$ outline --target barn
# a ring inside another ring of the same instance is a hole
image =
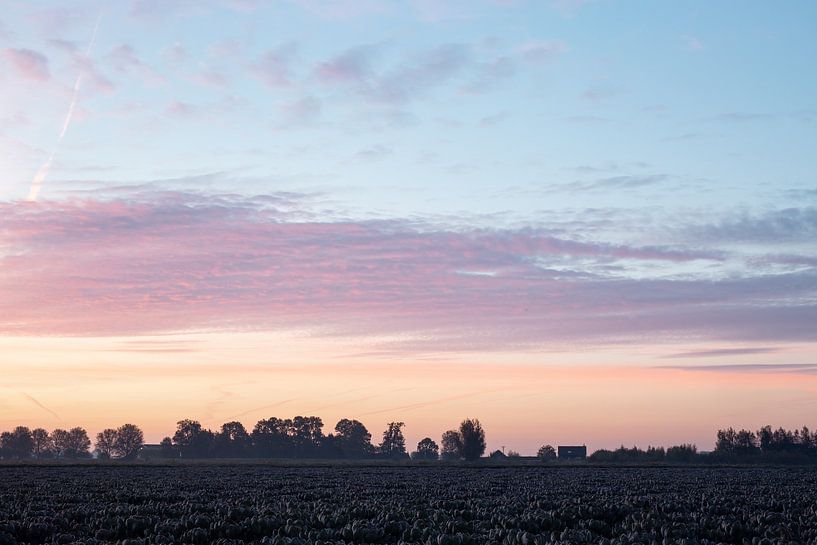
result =
[[[587,456],[587,450],[586,446],[582,445],[583,446],[558,446],[558,459],[585,459]]]

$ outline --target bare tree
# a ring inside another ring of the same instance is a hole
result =
[[[142,431],[138,426],[131,424],[125,424],[116,429],[115,438],[113,446],[113,453],[117,458],[129,460],[135,458],[144,444],[144,436]]]
[[[109,428],[98,433],[96,437],[95,450],[99,459],[107,460],[113,457],[115,448],[115,444],[117,437],[117,430]]]
[[[52,452],[51,439],[46,429],[41,428],[36,428],[31,431],[33,446],[33,453],[34,457],[40,459],[49,456]]]
[[[55,453],[58,457],[69,458],[87,457],[90,456],[89,448],[90,450],[91,442],[86,431],[80,427],[75,427],[70,430],[56,429],[51,433]]]
[[[18,426],[11,432],[3,432],[0,436],[0,444],[5,456],[22,459],[31,457],[34,448],[32,436],[30,429],[24,426]]]

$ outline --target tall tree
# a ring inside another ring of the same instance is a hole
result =
[[[105,460],[110,459],[114,456],[115,444],[117,437],[117,430],[109,428],[98,433],[96,437],[95,450],[99,459]]]
[[[371,443],[371,435],[363,424],[357,420],[343,419],[335,425],[336,439],[343,455],[347,458],[363,458],[371,455],[374,449]]]
[[[215,448],[218,456],[229,458],[237,458],[249,456],[251,444],[251,438],[243,424],[237,421],[232,421],[223,424],[220,431],[215,438]]]
[[[133,424],[123,424],[116,431],[113,451],[116,457],[127,460],[134,459],[138,454],[144,443],[144,436],[142,430],[137,426]]]
[[[476,460],[484,453],[486,448],[485,435],[484,431],[478,419],[466,419],[460,425],[459,431],[462,441],[462,457],[468,460]]]
[[[33,452],[34,457],[39,459],[50,456],[52,453],[51,439],[46,429],[40,428],[36,428],[32,430]]]
[[[291,426],[289,431],[289,435],[293,443],[296,457],[313,457],[317,455],[323,438],[322,428],[323,424],[321,417],[311,416],[296,416],[291,421]]]
[[[379,452],[384,455],[391,458],[406,458],[407,454],[405,446],[405,439],[402,432],[402,428],[406,425],[402,422],[389,422],[387,428],[383,433],[383,438],[379,448]]]
[[[441,455],[442,459],[447,460],[459,460],[462,456],[462,439],[460,433],[455,430],[449,430],[444,432],[441,439],[441,446],[442,444]]]
[[[187,419],[177,422],[177,429],[172,439],[173,443],[179,450],[181,456],[185,458],[199,458],[208,456],[211,452],[214,435],[210,430],[204,429],[198,421]]]
[[[31,430],[24,426],[19,426],[10,432],[4,432],[0,437],[0,443],[5,456],[8,457],[22,459],[31,457],[34,447]]]
[[[58,457],[67,458],[72,458],[89,457],[91,442],[86,431],[80,427],[76,427],[69,430],[59,429],[55,429],[51,435],[55,453]]]
[[[252,432],[251,437],[257,455],[264,457],[285,457],[292,456],[292,444],[288,434],[292,424],[290,420],[282,419],[275,417],[271,417],[257,422]]]

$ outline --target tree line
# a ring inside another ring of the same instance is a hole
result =
[[[77,427],[68,430],[56,429],[50,432],[42,428],[30,429],[24,426],[20,426],[0,434],[0,458],[11,459],[24,459],[28,458],[43,459],[55,458],[68,459],[92,458],[93,454],[91,450],[92,443],[85,428]],[[99,459],[135,459],[144,444],[144,434],[138,426],[131,424],[125,424],[116,429],[106,429],[97,434],[94,452]]]
[[[439,444],[428,436],[420,440],[413,451],[408,451],[403,433],[404,422],[389,422],[377,443],[372,443],[372,435],[360,420],[340,419],[331,433],[324,434],[322,418],[314,416],[297,416],[285,419],[274,417],[258,421],[250,432],[238,421],[227,422],[215,431],[203,427],[199,421],[187,419],[179,421],[174,434],[163,439],[153,455],[165,458],[261,458],[475,460],[483,456],[486,448],[485,433],[478,419],[464,419],[457,428],[443,432]],[[693,443],[664,447],[602,449],[593,452],[587,459],[599,463],[817,463],[817,434],[804,427],[799,430],[774,429],[765,426],[755,432],[730,428],[717,431],[715,450],[709,453],[701,453]],[[98,432],[93,444],[87,432],[81,427],[48,431],[42,428],[30,429],[22,425],[0,434],[0,459],[71,459],[92,458],[118,460],[131,460],[137,457],[145,444],[142,429],[132,423]],[[536,455],[545,462],[557,459],[556,448],[544,444]],[[507,453],[493,452],[492,457],[520,457],[512,450]]]
[[[412,453],[408,452],[403,432],[404,422],[389,422],[379,443],[374,444],[367,427],[358,420],[342,419],[336,423],[333,433],[324,434],[322,418],[314,416],[298,416],[285,419],[275,417],[259,420],[250,432],[239,421],[225,422],[216,432],[203,427],[199,421],[187,419],[179,421],[174,435],[163,438],[156,455],[165,458],[285,458],[360,459],[471,460],[479,458],[485,451],[485,434],[478,419],[465,419],[457,429],[446,431],[441,438],[442,449],[431,437],[423,438]],[[88,458],[130,460],[135,459],[144,446],[144,433],[135,424],[124,424],[118,428],[106,429],[98,433],[93,446],[86,430],[80,427],[69,430],[55,429],[50,433],[42,428],[30,429],[24,425],[0,434],[0,458],[9,459],[77,459]]]
[[[309,458],[336,459],[413,459],[417,460],[458,459],[478,459],[485,452],[485,433],[477,419],[465,419],[457,429],[445,432],[441,439],[441,446],[428,436],[419,441],[415,450],[409,453],[403,433],[404,422],[389,422],[378,444],[372,443],[372,435],[362,422],[352,419],[342,419],[337,422],[332,433],[324,434],[322,418],[314,416],[297,416],[288,420],[274,417],[258,421],[250,432],[239,422],[235,421],[224,423],[218,431],[207,430],[196,420],[182,420],[178,422],[176,431],[172,437],[165,437],[160,444],[162,456],[188,458]]]

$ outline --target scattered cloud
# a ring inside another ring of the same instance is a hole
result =
[[[707,120],[711,121],[729,123],[746,123],[772,120],[775,116],[769,113],[743,112],[728,112],[709,117]]]
[[[704,350],[687,351],[664,356],[667,358],[698,358],[721,357],[729,357],[739,355],[747,355],[773,353],[781,350],[776,347],[742,347],[740,348],[723,348]]]
[[[291,64],[295,57],[297,52],[297,45],[293,43],[286,43],[266,52],[256,63],[251,66],[251,70],[255,76],[262,80],[267,85],[271,87],[289,87],[293,85],[291,68]]]
[[[0,203],[0,289],[6,295],[0,302],[0,332],[17,335],[122,335],[197,331],[296,328],[338,335],[400,335],[406,338],[396,349],[412,352],[534,347],[575,343],[610,343],[641,339],[684,338],[726,342],[817,341],[816,273],[805,271],[778,275],[668,280],[628,276],[629,262],[683,263],[701,259],[718,262],[718,252],[679,247],[640,246],[572,239],[535,228],[478,229],[412,220],[349,221],[305,213],[309,200],[289,193],[245,197],[177,191],[106,191],[107,199],[88,195],[64,201]],[[594,274],[598,266],[616,264],[618,275]],[[571,263],[572,273],[557,265]]]
[[[388,103],[401,103],[411,101],[460,74],[470,61],[470,52],[467,46],[460,44],[446,44],[434,48],[407,60],[391,71],[383,75],[375,81],[369,91],[370,96],[376,100]]]
[[[786,374],[809,375],[817,375],[817,364],[791,364],[782,363],[778,364],[743,364],[709,365],[669,366],[663,366],[660,368],[673,369],[694,372],[733,373]]]
[[[163,76],[140,59],[135,49],[130,44],[120,44],[112,49],[107,57],[107,61],[114,70],[127,74],[133,74],[141,78],[146,82],[153,84],[164,82]]]
[[[551,0],[549,4],[551,8],[555,10],[565,17],[574,17],[580,9],[590,4],[593,0]]]
[[[478,127],[486,128],[493,127],[505,121],[510,117],[510,113],[507,111],[503,111],[481,118],[478,123]]]
[[[166,109],[166,114],[170,116],[188,118],[194,116],[197,110],[196,107],[189,103],[177,100],[169,104]]]
[[[346,20],[363,16],[387,13],[393,8],[390,4],[382,0],[290,0],[295,4],[317,16],[325,19],[336,20]]]
[[[628,175],[610,176],[587,181],[579,181],[554,185],[549,188],[550,190],[571,192],[582,191],[598,191],[621,190],[636,189],[644,187],[653,186],[670,180],[670,176],[665,174],[652,174],[648,175]]]
[[[490,61],[478,63],[475,69],[475,74],[465,88],[467,92],[477,93],[484,92],[493,88],[501,82],[510,78],[516,73],[516,67],[514,61],[510,58],[506,56],[500,56]]]
[[[531,63],[542,64],[551,61],[561,54],[567,51],[567,45],[560,41],[529,41],[518,47],[518,51],[523,59]]]
[[[682,37],[684,48],[688,50],[697,52],[702,51],[706,49],[705,45],[702,40],[698,37],[693,35],[686,35]]]
[[[322,109],[322,102],[317,98],[313,96],[307,96],[286,104],[281,109],[282,128],[302,127],[314,123],[320,116]]]
[[[817,240],[817,207],[794,207],[755,213],[743,212],[725,215],[720,221],[686,226],[682,229],[684,237],[718,243],[731,242],[800,242]]]
[[[377,46],[365,45],[351,48],[327,61],[320,63],[316,69],[316,75],[321,82],[328,84],[349,84],[364,85],[372,76],[372,61],[378,50]]]
[[[31,81],[44,82],[50,80],[50,73],[48,65],[48,59],[42,54],[36,51],[28,49],[21,49],[7,48],[2,50],[2,55],[6,62],[12,66],[20,76]]]

